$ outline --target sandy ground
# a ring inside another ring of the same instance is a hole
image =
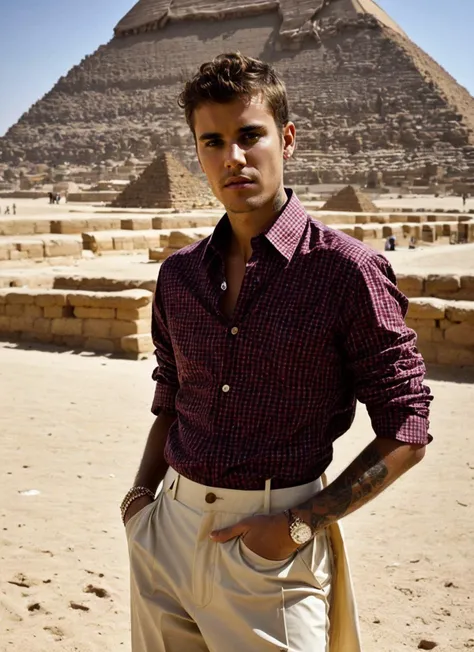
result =
[[[132,480],[152,418],[148,410],[153,391],[151,378],[152,360],[133,362],[96,356],[33,350],[0,344],[0,428],[3,449],[0,482],[0,652],[73,652],[129,652],[127,549],[117,505]],[[422,638],[437,642],[439,652],[451,652],[474,647],[474,546],[474,443],[471,424],[474,420],[474,373],[431,370],[429,383],[436,398],[433,407],[431,431],[435,439],[422,463],[370,505],[347,519],[345,525],[360,608],[366,652],[395,652],[416,649]],[[362,405],[351,431],[338,442],[331,476],[344,467],[371,438],[371,428]]]

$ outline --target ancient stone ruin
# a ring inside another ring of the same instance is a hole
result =
[[[323,211],[351,212],[360,213],[377,213],[379,209],[375,205],[362,191],[351,186],[347,186],[334,195],[325,203],[321,209]]]
[[[135,208],[174,208],[182,210],[187,210],[208,204],[211,200],[210,193],[207,185],[188,171],[174,156],[166,152],[161,152],[136,180],[131,182],[112,204],[116,207]]]
[[[90,166],[107,160],[122,161],[131,155],[141,160],[152,157],[158,149],[176,149],[188,167],[195,164],[192,140],[176,102],[184,78],[196,69],[196,65],[224,51],[237,50],[273,62],[286,80],[298,129],[298,152],[286,171],[289,183],[337,182],[365,183],[370,169],[382,172],[384,184],[400,183],[405,176],[422,177],[427,165],[438,164],[450,179],[474,178],[474,99],[447,72],[408,39],[405,33],[371,0],[140,0],[116,26],[112,40],[71,70],[0,139],[0,161],[16,167],[24,162],[56,164],[64,162]]]

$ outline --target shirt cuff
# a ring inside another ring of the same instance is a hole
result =
[[[151,411],[156,416],[158,416],[162,410],[173,412],[175,412],[176,389],[157,382],[153,401]]]
[[[386,413],[379,416],[372,417],[372,427],[377,437],[397,440],[408,444],[427,445],[434,439],[428,432],[429,424],[428,419],[415,414],[404,416],[399,413],[395,414],[391,414],[389,410]]]

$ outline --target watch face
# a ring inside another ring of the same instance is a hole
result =
[[[293,526],[292,537],[295,542],[301,545],[308,542],[312,537],[312,531],[310,527],[305,523],[298,523]]]

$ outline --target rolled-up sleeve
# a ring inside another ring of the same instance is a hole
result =
[[[154,297],[152,315],[152,337],[155,349],[155,354],[157,365],[152,373],[152,377],[156,384],[154,397],[151,410],[153,414],[157,415],[163,410],[175,412],[175,400],[179,385],[175,359],[164,307],[162,293],[164,264],[162,265],[158,278]]]
[[[361,266],[354,270],[344,309],[344,346],[348,366],[354,383],[356,398],[366,405],[376,437],[393,439],[412,444],[428,444],[432,438],[428,433],[429,423],[429,408],[432,397],[429,387],[424,385],[425,363],[416,348],[416,333],[404,324],[409,300],[396,288],[396,278],[392,268],[386,259],[380,255],[373,256]]]

